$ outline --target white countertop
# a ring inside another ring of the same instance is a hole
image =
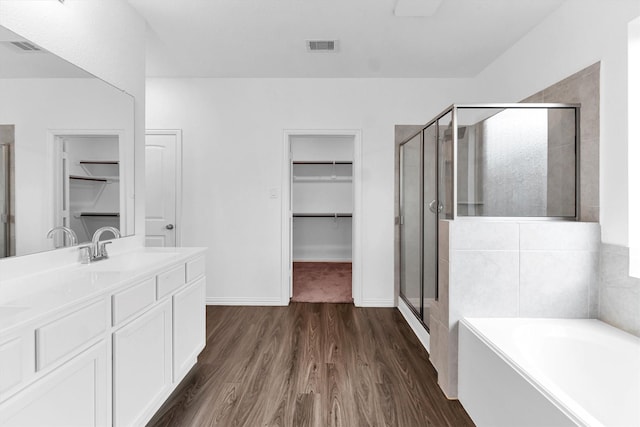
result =
[[[31,274],[9,280],[0,280],[0,334],[14,328],[70,306],[102,296],[130,283],[135,282],[159,271],[170,265],[185,261],[204,252],[206,248],[140,248],[135,250],[114,255],[107,259],[88,264],[79,264],[67,265],[58,269],[43,271],[36,271]]]

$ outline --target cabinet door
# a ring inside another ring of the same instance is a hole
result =
[[[117,331],[113,335],[113,396],[114,426],[131,426],[144,424],[161,403],[162,399],[171,385],[171,305],[169,299],[153,308]]]
[[[205,325],[205,281],[204,276],[173,296],[173,341],[174,345],[173,376],[174,383],[180,381],[195,363],[198,355],[204,347],[206,338]]]
[[[23,427],[38,426],[59,427],[69,427],[108,426],[110,420],[108,411],[107,350],[105,342],[101,341],[45,376],[8,400],[0,406],[0,424],[4,427],[16,426]]]

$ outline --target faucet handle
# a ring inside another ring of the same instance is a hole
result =
[[[108,255],[106,245],[113,243],[112,241],[104,241],[106,242],[102,242],[98,243],[98,256],[103,257],[107,257]]]
[[[83,264],[87,264],[91,263],[91,261],[93,254],[93,245],[82,245],[84,246],[79,246],[80,256],[80,262]]]

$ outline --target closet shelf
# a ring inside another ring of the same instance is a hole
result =
[[[89,176],[100,177],[106,177],[118,179],[119,175],[119,161],[111,160],[82,160],[78,162],[82,168]]]
[[[81,217],[118,217],[121,215],[117,212],[80,212],[79,215]]]
[[[103,160],[105,161],[99,160],[82,160],[78,163],[83,164],[90,164],[109,165],[118,165],[120,161],[115,161]]]
[[[352,176],[335,176],[337,175],[329,176],[297,176],[293,175],[293,182],[352,182]]]
[[[293,217],[318,217],[329,218],[348,217],[352,217],[352,213],[293,213]]]
[[[341,164],[350,165],[354,163],[351,161],[293,161],[291,162],[295,165],[335,165]]]
[[[69,175],[69,179],[76,180],[99,182],[101,182],[105,183],[109,180],[107,178],[99,177],[80,176],[78,175]]]

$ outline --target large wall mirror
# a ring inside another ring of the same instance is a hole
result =
[[[90,241],[95,230],[103,226],[114,226],[125,236],[134,234],[134,102],[131,96],[8,30],[0,26],[0,258],[31,254]]]

